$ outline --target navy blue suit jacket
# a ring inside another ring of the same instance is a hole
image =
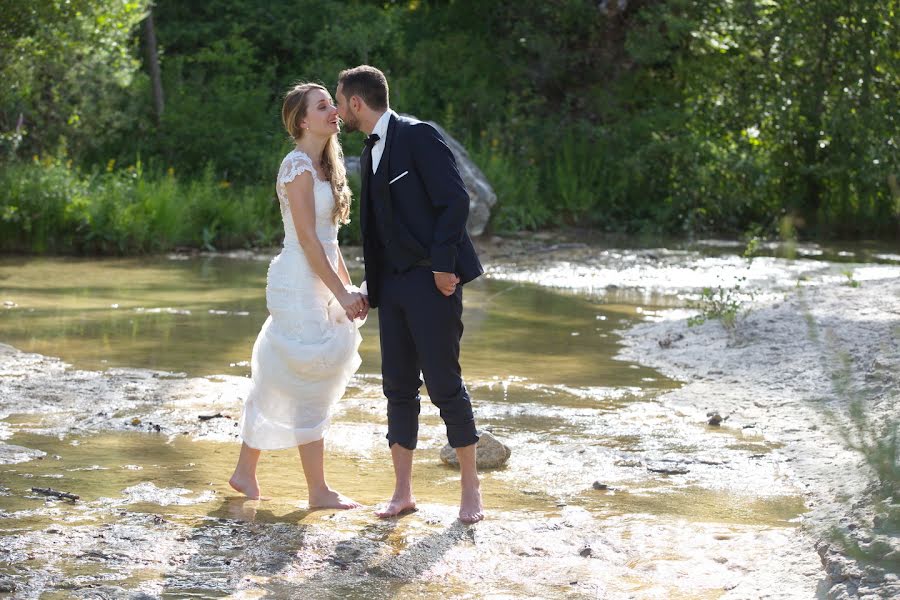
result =
[[[483,270],[466,229],[470,200],[451,151],[438,131],[429,124],[392,114],[389,120],[384,151],[377,172],[370,174],[371,157],[365,148],[361,159],[362,183],[360,215],[366,277],[370,306],[377,307],[383,267],[387,265],[402,271],[430,259],[430,270],[457,273],[462,285],[481,275]]]

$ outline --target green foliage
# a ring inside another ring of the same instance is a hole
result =
[[[156,135],[146,140],[135,140],[133,151],[164,157],[168,164],[175,165],[184,172],[198,174],[209,164],[213,164],[219,176],[229,180],[262,182],[264,172],[272,176],[285,150],[286,135],[277,128],[268,85],[273,76],[273,67],[262,64],[255,56],[256,49],[236,33],[227,38],[216,40],[192,57],[173,57],[166,70],[167,107]]]
[[[399,111],[438,122],[463,141],[499,195],[491,225],[496,232],[572,224],[608,231],[684,235],[754,231],[763,236],[776,235],[787,222],[793,237],[895,235],[900,229],[900,187],[897,183],[900,70],[897,61],[899,0],[787,2],[711,0],[634,1],[622,12],[616,2],[418,1],[381,3],[329,0],[211,0],[200,4],[161,0],[153,4],[166,105],[159,123],[153,117],[148,79],[141,70],[140,22],[149,6],[146,0],[9,1],[0,16],[0,78],[11,83],[0,90],[0,149],[9,160],[28,161],[33,154],[71,158],[88,173],[103,168],[110,157],[122,163],[141,155],[154,171],[175,167],[183,181],[225,180],[241,187],[271,186],[277,165],[289,145],[280,123],[281,94],[297,80],[318,81],[333,89],[338,70],[361,63],[380,65],[390,80],[392,105]],[[196,244],[221,247],[231,217],[219,217]],[[359,135],[342,135],[347,155],[361,151]],[[344,240],[359,237],[354,224],[341,233]]]
[[[856,288],[860,287],[861,283],[857,280],[854,279],[853,275],[854,275],[852,270],[848,269],[843,271],[843,274],[847,277],[847,281],[844,283],[849,287]]]
[[[692,308],[698,309],[700,313],[689,318],[688,325],[692,327],[702,324],[709,320],[719,320],[726,330],[733,330],[743,309],[744,301],[741,294],[740,284],[724,289],[721,285],[714,288],[704,288],[698,301],[692,304]]]
[[[15,252],[94,254],[125,254],[162,252],[184,247],[213,249],[271,245],[281,240],[282,228],[273,186],[232,188],[227,182],[215,180],[212,168],[206,169],[202,176],[182,183],[173,173],[148,175],[140,162],[123,169],[115,169],[112,161],[105,172],[85,173],[67,163],[48,158],[31,163],[15,163],[0,170],[0,251]]]
[[[501,143],[503,132],[498,132],[491,134],[484,130],[480,141],[469,145],[472,150],[469,155],[477,163],[496,190],[506,190],[508,201],[498,203],[492,216],[492,222],[495,230],[502,233],[509,233],[526,229],[534,230],[550,222],[553,215],[549,198],[542,198],[538,191],[539,168],[524,149],[513,149]]]
[[[709,320],[719,320],[725,329],[730,331],[734,330],[740,317],[748,314],[750,309],[745,307],[747,299],[751,300],[755,297],[752,291],[742,291],[742,284],[747,278],[743,276],[738,279],[739,283],[727,288],[721,286],[704,288],[698,301],[692,303],[690,307],[699,310],[699,314],[689,317],[687,322],[690,327],[702,324]],[[755,235],[750,237],[741,257],[746,260],[748,269],[759,247],[760,239]]]
[[[847,235],[895,232],[898,222],[893,214],[889,181],[898,161],[896,116],[900,113],[900,72],[897,68],[895,41],[898,33],[897,0],[879,0],[865,3],[828,0],[812,3],[793,0],[785,2],[712,2],[710,6],[698,5],[695,30],[691,34],[688,68],[682,70],[685,109],[690,116],[687,127],[698,140],[708,140],[714,153],[703,163],[719,175],[720,185],[712,188],[716,205],[728,206],[728,198],[742,220],[775,224],[782,213],[791,214],[801,234],[824,233]],[[688,182],[697,180],[688,171]]]
[[[17,154],[24,157],[46,152],[72,155],[78,159],[117,132],[127,130],[138,117],[139,108],[136,99],[145,85],[144,78],[137,72],[141,62],[136,58],[134,32],[146,11],[147,0],[126,1],[118,0],[6,0],[0,18],[0,79],[5,83],[0,88],[0,147],[5,155]]]

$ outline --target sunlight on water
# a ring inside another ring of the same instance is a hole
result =
[[[799,283],[840,283],[846,281],[849,273],[857,281],[900,277],[900,262],[896,254],[884,252],[890,245],[857,244],[841,249],[810,244],[761,244],[751,258],[742,256],[745,243],[708,240],[685,245],[677,249],[660,247],[630,249],[597,247],[591,244],[569,244],[560,250],[548,249],[535,252],[520,248],[513,259],[499,260],[487,270],[493,279],[536,284],[601,297],[607,302],[622,302],[634,305],[678,306],[697,298],[704,288],[732,288],[739,285],[743,291],[758,294],[778,294],[795,287]]]

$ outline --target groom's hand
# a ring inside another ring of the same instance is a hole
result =
[[[364,301],[364,306],[362,310],[358,315],[357,318],[362,319],[366,319],[370,309],[370,307],[367,295],[363,294],[362,296]]]
[[[438,288],[443,295],[448,296],[452,295],[455,291],[460,281],[459,277],[454,273],[438,272],[434,272],[434,278],[436,287]]]

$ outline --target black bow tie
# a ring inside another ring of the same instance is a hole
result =
[[[364,142],[365,146],[370,150],[373,148],[376,143],[381,137],[377,134],[373,133],[366,138]]]

